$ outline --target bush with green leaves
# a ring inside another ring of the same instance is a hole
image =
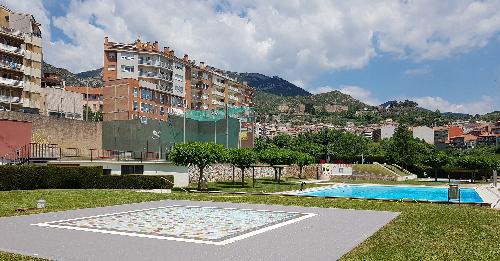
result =
[[[221,163],[226,161],[226,150],[224,146],[220,144],[211,143],[203,142],[189,142],[175,145],[169,155],[169,159],[176,165],[189,166],[195,166],[199,169],[198,186],[198,190],[201,190],[201,184],[203,177],[203,173],[205,168],[215,163]]]
[[[240,168],[242,175],[242,186],[244,186],[244,171],[245,169],[250,167],[251,165],[256,163],[258,157],[254,150],[249,148],[236,148],[234,149],[229,149],[227,155],[227,161],[234,166]]]
[[[162,176],[128,175],[115,176],[107,175],[103,175],[102,167],[66,167],[46,166],[24,165],[19,166],[15,165],[9,165],[5,166],[0,166],[0,190],[24,190],[47,189],[153,189],[162,188],[160,189],[172,188],[173,184],[173,176]]]

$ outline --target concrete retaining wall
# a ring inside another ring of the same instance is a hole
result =
[[[88,149],[102,149],[102,122],[91,122],[46,116],[25,113],[13,112],[8,112],[0,111],[0,119],[9,119],[21,121],[27,121],[32,123],[32,137],[31,142],[42,143],[48,143],[57,144],[61,147],[66,148],[81,148],[82,154],[88,152]]]

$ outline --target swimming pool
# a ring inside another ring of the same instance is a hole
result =
[[[380,199],[388,199],[392,200],[409,199],[421,201],[448,201],[448,188],[444,187],[407,186],[363,185],[341,185],[337,186],[312,190],[298,193],[299,195],[316,196],[344,197],[353,198]],[[460,188],[460,202],[469,203],[480,203],[484,202],[474,188]]]

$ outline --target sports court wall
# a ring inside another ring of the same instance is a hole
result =
[[[157,152],[161,150],[162,153],[169,151],[174,144],[183,142],[183,118],[179,116],[169,116],[169,121],[164,121],[152,120],[148,119],[146,123],[138,119],[114,121],[106,121],[102,123],[102,135],[103,149],[126,151],[148,151]],[[195,141],[212,142],[216,141],[219,144],[226,145],[226,119],[215,122],[205,122],[186,119],[186,141]],[[229,142],[228,147],[234,148],[238,147],[239,127],[239,119],[229,118],[229,130],[228,134],[229,138]],[[217,131],[215,136],[215,127]]]

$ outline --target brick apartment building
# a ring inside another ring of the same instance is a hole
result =
[[[68,91],[79,93],[82,97],[83,106],[87,106],[90,108],[92,112],[102,112],[103,110],[103,88],[89,87],[88,88],[83,86],[65,86],[65,90]]]
[[[18,110],[24,108],[28,108],[38,111],[42,111],[45,103],[45,96],[41,87],[42,38],[39,24],[32,15],[28,14],[13,12],[4,6],[0,5],[0,108],[11,110]]]
[[[182,114],[185,109],[201,110],[223,108],[227,105],[232,106],[251,106],[254,89],[230,77],[222,71],[216,68],[208,66],[203,63],[197,65],[194,61],[190,61],[187,54],[181,58],[177,57],[174,51],[168,47],[160,48],[158,42],[143,42],[137,39],[133,44],[128,44],[112,42],[106,37],[104,41],[104,65],[103,78],[104,82],[103,95],[103,108],[104,120],[122,120],[143,117],[161,120],[166,120],[169,114]]]

